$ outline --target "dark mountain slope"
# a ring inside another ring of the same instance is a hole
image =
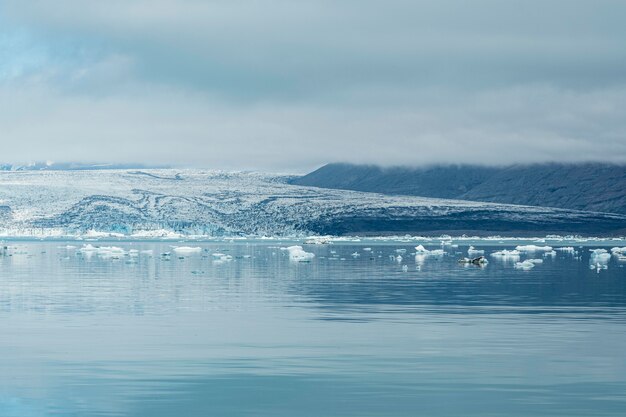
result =
[[[580,164],[550,164],[520,165],[508,167],[487,167],[463,165],[416,168],[401,167],[385,168],[369,165],[330,164],[302,177],[292,180],[293,184],[392,194],[517,204],[626,214],[626,166],[596,163]]]

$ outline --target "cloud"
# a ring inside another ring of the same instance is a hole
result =
[[[0,9],[9,28],[0,34],[0,106],[10,109],[0,117],[5,160],[49,160],[130,161],[230,168],[303,171],[330,161],[417,164],[441,162],[495,163],[597,160],[626,162],[626,51],[623,46],[626,5],[618,1],[494,1],[362,1],[148,0],[98,2],[73,0],[16,2],[0,0]]]

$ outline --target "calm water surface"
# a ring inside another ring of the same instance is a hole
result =
[[[560,252],[529,271],[515,270],[512,263],[493,259],[485,268],[460,266],[456,260],[468,247],[446,248],[450,255],[414,259],[410,243],[317,245],[305,247],[317,255],[310,263],[294,263],[280,247],[288,243],[192,243],[203,252],[166,258],[160,254],[171,250],[170,243],[124,242],[91,244],[155,251],[116,259],[99,255],[80,255],[77,242],[9,242],[9,251],[0,257],[0,417],[61,416],[327,416],[626,416],[626,264],[612,257],[606,270],[589,269],[589,248],[578,249],[582,258]],[[503,244],[485,247],[487,253],[512,246]],[[390,257],[407,248],[400,262]],[[218,259],[213,253],[231,255],[233,260]]]

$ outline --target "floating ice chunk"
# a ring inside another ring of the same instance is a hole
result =
[[[133,249],[132,249],[128,251],[129,256],[132,257],[138,257],[139,255],[139,250]]]
[[[402,266],[402,270],[403,272],[407,272],[408,270],[408,264],[407,266],[406,264]]]
[[[492,253],[491,256],[508,260],[515,260],[520,258],[520,252],[517,250],[510,250],[503,249],[505,250],[497,251]]]
[[[403,258],[401,255],[398,255],[395,259],[398,263],[402,262]]]
[[[406,249],[396,249],[395,252],[398,253],[403,254],[401,253],[406,253]]]
[[[427,253],[431,252],[429,250],[425,249],[423,245],[419,245],[415,247],[416,253],[420,254],[421,253]]]
[[[468,256],[473,257],[484,254],[484,250],[478,250],[473,247],[475,246],[470,246],[468,250]]]
[[[149,249],[151,250],[143,250],[140,252],[141,254],[150,255],[150,256],[153,255],[153,250]]]
[[[87,245],[83,245],[83,247],[79,249],[79,252],[84,253],[90,253],[97,252],[98,248],[97,248],[90,244],[85,244]]]
[[[222,263],[229,262],[233,260],[233,257],[230,255],[225,254],[221,253],[213,253],[212,255],[214,259],[213,262],[216,263]]]
[[[607,253],[608,252],[604,249],[594,249],[596,250],[591,250],[591,255],[590,262],[593,263],[598,264],[596,263],[604,264],[608,263],[611,257],[611,254]]]
[[[356,258],[360,257],[360,254],[357,252],[355,252],[350,255],[354,258]]]
[[[553,250],[553,248],[549,246],[524,245],[516,246],[516,250],[520,252],[548,252]]]
[[[177,246],[173,246],[172,248],[175,253],[180,254],[192,254],[199,253],[202,251],[201,247],[178,246]]]
[[[516,262],[514,267],[517,269],[528,270],[533,269],[535,265],[536,264],[528,260],[526,260],[522,262]]]
[[[552,251],[545,252],[543,255],[543,257],[555,257],[557,255],[556,251],[552,250]]]
[[[96,250],[97,255],[103,258],[108,259],[119,259],[125,256],[127,252],[123,248],[113,246],[109,247],[97,247]]]
[[[372,248],[368,247],[364,248],[361,250],[368,252],[372,251]]]
[[[420,255],[441,256],[445,254],[445,251],[442,249],[427,250],[421,245],[419,245],[415,247],[415,252],[416,256]]]
[[[538,264],[542,264],[543,262],[543,260],[541,259],[528,259],[525,261],[523,262],[530,262],[536,265]]]
[[[312,237],[307,239],[304,243],[307,244],[321,245],[322,244],[332,244],[332,242],[328,236],[322,236],[318,237]]]
[[[625,254],[626,252],[626,247],[615,247],[611,249],[611,253],[616,254]]]
[[[285,248],[289,253],[290,260],[298,262],[306,262],[310,260],[316,256],[313,253],[307,252],[303,250],[302,246],[296,246],[292,246]]]

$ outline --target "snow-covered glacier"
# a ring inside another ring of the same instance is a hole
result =
[[[308,187],[288,184],[289,176],[244,172],[162,169],[140,170],[116,170],[0,172],[0,234],[18,236],[76,235],[92,231],[113,232],[129,235],[161,230],[190,235],[221,236],[253,235],[260,236],[288,236],[310,234],[346,235],[463,233],[536,234],[560,233],[605,235],[623,233],[626,228],[626,216],[546,208],[378,194]]]

